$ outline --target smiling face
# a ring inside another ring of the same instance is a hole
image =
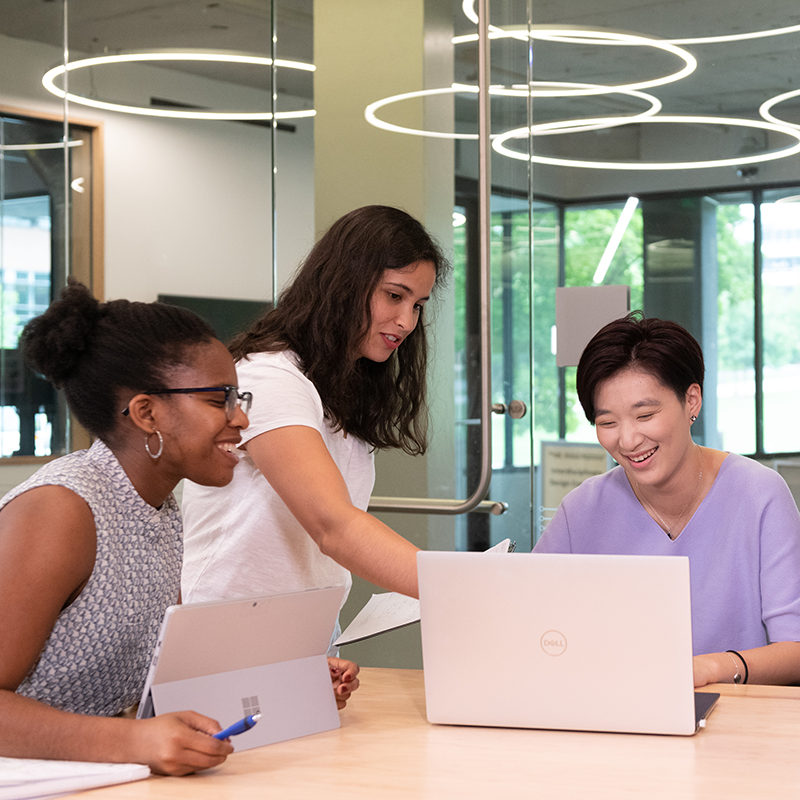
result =
[[[376,362],[385,362],[391,355],[414,330],[418,322],[422,308],[429,298],[436,278],[433,262],[420,261],[401,269],[386,269],[370,300],[371,321],[369,329],[360,347],[358,355]]]
[[[248,426],[248,420],[241,408],[237,409],[232,419],[228,421],[225,408],[225,395],[223,391],[186,394],[153,395],[158,407],[157,412],[158,427],[164,438],[164,450],[160,460],[164,469],[181,478],[185,477],[201,485],[220,486],[228,484],[233,476],[233,470],[238,462],[237,446],[241,439],[240,430]],[[237,378],[232,358],[222,343],[215,341],[193,346],[187,363],[176,368],[167,377],[168,388],[210,387],[237,384]]]
[[[651,374],[634,369],[624,369],[601,383],[595,393],[596,431],[598,441],[623,468],[632,482],[666,490],[675,488],[681,480],[685,471],[695,469],[687,457],[693,445],[690,432],[692,415],[697,415],[703,402],[699,384],[691,384],[683,400]]]

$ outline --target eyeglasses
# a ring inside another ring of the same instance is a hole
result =
[[[252,393],[248,392],[239,392],[238,387],[231,385],[221,385],[223,386],[209,387],[179,388],[156,391],[144,392],[144,394],[150,394],[154,395],[163,394],[184,394],[206,392],[224,392],[225,396],[225,410],[227,419],[230,420],[235,416],[237,408],[241,408],[245,416],[249,411],[252,404]],[[129,407],[122,412],[124,416],[129,414]]]

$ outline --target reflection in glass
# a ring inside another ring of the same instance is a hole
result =
[[[755,369],[753,248],[754,236],[754,207],[749,197],[738,194],[715,195],[718,266],[718,296],[717,349],[706,348],[706,360],[717,358],[717,384],[716,389],[717,409],[718,447],[738,453],[756,453]],[[706,393],[714,391],[714,387],[706,385]]]
[[[616,202],[598,204],[570,206],[564,212],[564,254],[565,265],[564,286],[629,285],[631,292],[631,309],[644,309],[644,277],[643,216],[641,208],[637,207],[630,216],[608,266],[602,276],[598,275],[598,266],[609,249],[609,244],[624,212],[625,204]],[[593,428],[587,421],[577,398],[574,367],[565,368],[564,437],[567,441],[592,442],[596,439]]]
[[[797,398],[800,391],[800,219],[797,202],[780,202],[782,198],[796,194],[796,190],[768,193],[761,207],[761,285],[763,308],[763,394],[764,416],[764,451],[784,453],[800,450],[800,426],[786,423],[796,418]]]
[[[20,333],[27,322],[45,310],[51,301],[54,284],[59,282],[56,275],[63,270],[59,208],[63,209],[64,148],[49,149],[19,148],[27,144],[57,143],[63,135],[62,123],[0,115],[0,456],[43,456],[65,451],[63,409],[52,386],[25,366],[18,347]]]

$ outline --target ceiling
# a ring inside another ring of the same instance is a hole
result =
[[[68,42],[70,50],[87,56],[140,50],[181,48],[227,50],[269,55],[272,24],[272,8],[268,0],[80,0],[69,0]],[[63,43],[63,14],[61,0],[0,0],[0,34],[61,47]],[[278,57],[313,62],[313,0],[292,0],[275,2],[275,21],[278,37]],[[262,69],[229,66],[219,63],[203,65],[194,63],[180,67],[183,71],[262,89],[269,82]],[[281,70],[279,91],[302,97],[312,97],[312,85],[308,77],[293,70]]]
[[[268,54],[273,11],[268,0],[69,0],[69,43],[72,53],[97,54],[156,48],[210,48]],[[642,36],[675,39],[716,36],[800,25],[799,0],[623,0],[533,0],[535,23],[634,32]],[[758,105],[776,94],[800,88],[800,32],[730,43],[691,43],[683,46],[700,62],[697,70],[685,79],[651,90],[664,104],[662,113],[736,115],[758,118]],[[617,84],[667,74],[683,65],[674,55],[643,46],[605,46],[538,41],[533,45],[532,58],[535,80]],[[0,0],[0,34],[61,46],[63,14],[61,0]],[[313,0],[276,0],[274,9],[278,57],[313,61]],[[537,99],[535,108],[539,121],[642,109],[642,102],[622,95],[606,94],[592,98]],[[526,44],[517,40],[501,40],[492,45],[493,83],[525,84]],[[264,73],[258,69],[211,64],[202,67],[192,64],[188,70],[235,83],[264,87]],[[501,26],[524,23],[528,0],[504,0],[491,4],[492,23]],[[475,83],[476,46],[468,43],[454,47],[454,80]],[[310,76],[292,70],[279,70],[279,92],[310,99],[313,92]],[[427,0],[452,4],[454,34],[474,33],[475,26],[462,11],[461,0]],[[800,103],[788,102],[780,107],[782,116],[800,121]],[[460,103],[459,115],[470,116],[470,102]]]

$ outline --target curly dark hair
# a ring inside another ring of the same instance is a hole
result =
[[[426,452],[428,418],[426,397],[427,342],[422,313],[415,329],[385,363],[377,363],[357,355],[371,323],[370,299],[387,269],[403,269],[422,260],[434,264],[436,287],[442,284],[451,266],[438,245],[420,223],[401,209],[375,205],[356,209],[335,222],[313,248],[274,308],[231,342],[229,349],[236,360],[246,359],[252,353],[291,350],[298,356],[300,369],[311,380],[320,395],[326,417],[336,429],[358,437],[374,448],[400,448],[412,455]]]
[[[645,318],[641,311],[636,311],[616,320],[603,327],[588,343],[580,358],[576,375],[578,397],[588,421],[594,425],[596,414],[594,398],[600,384],[623,369],[634,368],[650,374],[671,390],[683,401],[690,386],[697,383],[702,391],[704,376],[704,360],[701,347],[688,331],[677,323],[656,318]]]
[[[156,391],[167,388],[166,377],[172,369],[187,362],[187,348],[216,339],[214,331],[206,322],[192,312],[173,305],[116,300],[101,304],[84,285],[71,279],[60,295],[43,314],[27,323],[21,335],[20,348],[30,366],[64,392],[69,405],[79,422],[91,433],[108,443],[121,418],[120,396],[123,391]]]

